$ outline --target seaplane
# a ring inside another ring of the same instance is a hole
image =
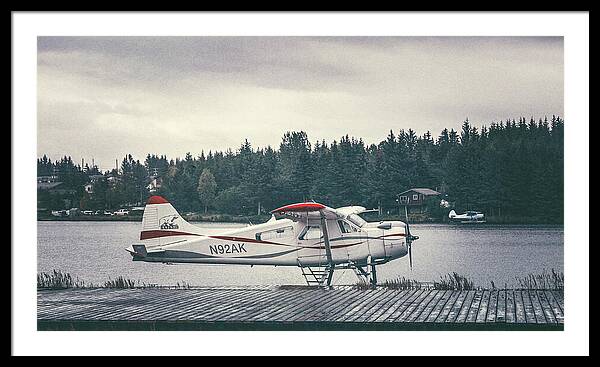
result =
[[[412,259],[411,244],[420,237],[411,234],[408,222],[396,221],[367,222],[358,215],[370,211],[361,206],[348,206],[335,209],[316,202],[295,203],[271,210],[272,218],[266,222],[232,230],[217,235],[205,233],[203,229],[185,221],[168,201],[160,196],[150,196],[144,210],[139,241],[126,249],[131,255],[133,261],[139,261],[171,264],[178,263],[291,266],[299,267],[308,285],[331,286],[334,270],[352,269],[360,279],[371,285],[377,285],[376,266],[407,255],[412,270]]]
[[[467,224],[478,223],[484,223],[486,222],[484,214],[480,212],[474,211],[467,211],[462,214],[458,214],[453,210],[451,210],[448,215],[449,219],[451,222]]]

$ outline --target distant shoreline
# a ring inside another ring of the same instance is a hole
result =
[[[203,216],[199,215],[189,216],[182,216],[187,222],[200,222],[245,223],[263,223],[270,219],[270,215],[250,216],[238,216],[223,214],[214,214]],[[78,222],[142,222],[142,216],[87,216],[65,217],[38,216],[37,221]],[[486,223],[468,224],[463,224],[457,223],[456,226],[465,227],[476,227],[492,225],[546,225],[561,226],[565,223],[559,222],[551,222],[536,220],[535,218],[531,220],[525,220],[518,218],[507,218],[489,217]],[[419,224],[452,224],[445,221],[434,220],[430,221],[415,221],[410,223]],[[383,217],[379,220],[399,220],[403,222],[404,218],[394,217]]]
[[[142,222],[142,216],[89,216],[61,217],[38,216],[37,221],[78,222]],[[191,216],[182,216],[187,222],[214,222],[237,223],[261,223],[269,220],[270,216],[263,215],[261,216],[247,216],[241,217],[228,215],[214,214],[216,215],[198,216],[199,215]]]

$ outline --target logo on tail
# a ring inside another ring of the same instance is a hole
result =
[[[179,229],[179,225],[174,221],[180,217],[177,215],[167,215],[169,216],[162,217],[159,222],[160,222],[160,229]]]

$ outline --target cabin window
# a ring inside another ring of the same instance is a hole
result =
[[[339,220],[338,222],[340,229],[341,233],[349,233],[353,231],[352,228],[347,222]]]
[[[413,194],[413,201],[418,201],[418,194]]]
[[[306,226],[299,237],[300,240],[307,240],[318,239],[322,238],[321,228],[318,226]]]
[[[408,197],[406,195],[402,195],[401,197],[400,195],[400,202],[402,203],[406,203],[408,201]]]
[[[356,214],[350,214],[347,218],[350,222],[360,228],[361,227],[363,227],[367,222],[359,216]],[[358,232],[359,230],[353,227],[353,231]]]
[[[257,233],[255,235],[256,240],[261,241],[265,241],[273,239],[284,238],[289,237],[293,235],[293,226],[284,227],[271,230]]]

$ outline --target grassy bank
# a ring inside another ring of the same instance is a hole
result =
[[[136,288],[168,288],[189,289],[195,286],[184,281],[171,285],[161,286],[137,281],[121,276],[111,278],[100,284],[87,283],[80,279],[60,270],[54,270],[50,272],[40,272],[37,276],[37,289],[100,288],[115,288],[119,289]],[[424,282],[403,277],[390,280],[378,284],[378,287],[401,290],[424,289],[449,290],[503,289],[507,289],[506,285],[499,289],[493,281],[486,287],[479,285],[467,277],[454,272],[440,277],[438,281]],[[515,277],[517,289],[540,290],[564,290],[564,273],[551,269],[550,273],[546,270],[538,274],[531,273],[523,277]],[[353,286],[358,289],[369,289],[371,285],[361,280]]]

